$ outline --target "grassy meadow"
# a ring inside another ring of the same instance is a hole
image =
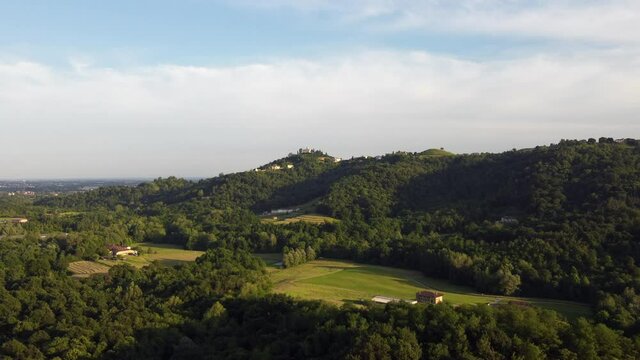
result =
[[[297,210],[288,214],[272,215],[260,215],[262,223],[271,223],[279,225],[287,224],[301,221],[313,224],[322,224],[326,222],[331,223],[340,221],[337,219],[332,217],[321,215],[316,213],[320,199],[318,198],[306,203],[289,207]]]
[[[466,304],[486,304],[498,300],[502,302],[514,301],[523,301],[535,306],[555,310],[571,318],[592,315],[588,305],[574,302],[549,299],[535,298],[510,297],[480,294],[470,287],[456,285],[444,280],[424,276],[420,272],[390,267],[363,264],[342,260],[320,259],[288,269],[281,269],[275,265],[281,261],[282,255],[278,253],[255,254],[268,264],[275,292],[284,293],[303,299],[317,299],[336,304],[355,303],[370,299],[377,294],[409,300],[415,299],[416,292],[426,289],[444,293],[444,301],[453,305]],[[133,245],[143,250],[141,256],[127,256],[120,260],[79,261],[70,263],[69,269],[75,277],[86,277],[93,274],[106,273],[111,266],[124,263],[140,268],[157,261],[167,265],[175,265],[195,261],[203,252],[183,249],[174,245],[166,244],[140,243]]]
[[[261,221],[264,223],[272,223],[278,225],[287,224],[301,221],[314,224],[322,224],[326,222],[331,223],[340,221],[331,217],[315,214],[306,214],[304,215],[281,216],[273,217],[264,217]]]
[[[121,260],[99,260],[100,263],[110,266],[123,263],[126,263],[139,268],[143,267],[150,264],[155,261],[158,261],[163,264],[168,266],[181,264],[187,262],[193,262],[198,257],[204,253],[203,251],[186,250],[178,246],[170,244],[144,243],[138,243],[131,246],[134,248],[138,248],[142,250],[142,253],[138,256],[126,256]]]
[[[479,294],[469,287],[455,285],[443,280],[427,277],[416,271],[380,266],[360,264],[348,261],[323,259],[310,262],[296,267],[285,269],[271,268],[271,275],[275,292],[285,293],[302,299],[320,299],[336,304],[369,300],[376,295],[387,296],[410,300],[415,299],[416,292],[426,289],[435,290],[444,294],[444,301],[453,305],[466,304],[488,304],[498,299],[502,302],[514,301],[523,301],[535,306],[558,311],[570,318],[576,318],[580,316],[591,316],[591,311],[588,305],[580,303],[557,300],[533,298],[511,297]],[[266,260],[265,254],[262,258]]]
[[[141,268],[152,263],[152,262],[157,261],[168,266],[176,265],[195,261],[196,258],[204,253],[201,251],[185,250],[180,247],[169,244],[139,243],[132,246],[139,248],[143,251],[139,256],[125,256],[118,260],[79,261],[70,263],[68,268],[74,277],[86,277],[94,274],[107,273],[110,267],[121,264],[128,264],[138,268]]]

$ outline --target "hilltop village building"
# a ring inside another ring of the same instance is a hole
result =
[[[310,154],[317,151],[316,149],[305,147],[307,148],[301,148],[298,150],[298,154]]]
[[[277,209],[269,211],[265,211],[262,215],[280,215],[289,214],[298,211],[300,211],[300,208],[296,208],[292,209]]]

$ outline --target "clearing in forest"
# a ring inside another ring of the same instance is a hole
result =
[[[339,221],[335,218],[316,214],[304,214],[306,215],[290,216],[292,217],[281,216],[265,218],[261,219],[263,223],[271,223],[279,225],[292,223],[295,222],[301,222],[299,221],[315,224],[331,223]]]
[[[202,251],[186,250],[180,246],[171,244],[145,243],[138,243],[131,246],[140,250],[140,256],[125,256],[120,260],[100,260],[99,262],[106,265],[111,266],[124,263],[140,268],[150,264],[154,261],[158,261],[163,264],[168,266],[181,264],[196,261],[194,260],[205,252]]]
[[[291,295],[298,298],[323,300],[336,304],[350,302],[357,303],[363,300],[370,300],[373,296],[380,295],[409,300],[415,299],[416,292],[426,289],[434,290],[444,294],[444,301],[453,305],[471,304],[507,303],[511,300],[557,311],[572,319],[581,316],[587,317],[592,314],[588,304],[550,299],[513,297],[480,294],[470,287],[455,285],[445,280],[437,279],[424,276],[420,272],[390,267],[362,264],[348,261],[324,259],[317,260],[288,269],[272,269],[271,274],[274,285],[274,291]]]
[[[70,263],[68,269],[72,272],[74,277],[87,277],[94,274],[107,273],[111,266],[123,264],[128,264],[138,268],[141,268],[156,261],[168,266],[177,265],[195,261],[195,259],[204,253],[203,251],[186,250],[178,246],[170,244],[139,243],[132,246],[141,250],[140,256],[124,256],[117,260],[79,261]]]

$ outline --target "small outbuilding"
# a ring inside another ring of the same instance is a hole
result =
[[[406,300],[402,299],[383,296],[377,295],[372,298],[371,301],[381,304],[396,303],[400,303],[400,302],[412,304],[412,305],[417,303],[417,301],[413,300]]]
[[[417,302],[422,303],[434,304],[438,304],[443,302],[443,294],[435,292],[429,291],[421,291],[417,293],[416,294],[416,298]]]

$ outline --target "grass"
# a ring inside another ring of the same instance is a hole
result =
[[[418,154],[422,157],[434,157],[447,156],[451,156],[455,155],[455,154],[445,150],[441,149],[437,149],[433,148],[435,149],[429,149]]]
[[[107,273],[110,267],[105,265],[90,261],[77,261],[69,264],[68,270],[72,272],[74,277],[87,277],[94,274],[102,274]]]
[[[354,262],[334,260],[317,260],[296,267],[280,270],[271,267],[271,274],[275,291],[306,299],[318,299],[337,304],[371,299],[375,295],[390,296],[408,300],[415,299],[415,293],[421,290],[428,289],[435,290],[444,294],[444,300],[452,305],[467,304],[486,304],[499,299],[503,302],[507,302],[511,300],[522,301],[544,308],[555,310],[572,319],[582,316],[588,317],[592,314],[588,305],[580,303],[549,299],[509,297],[479,294],[471,288],[452,284],[444,280],[427,277],[415,271],[379,266],[359,264]]]
[[[338,222],[339,220],[332,217],[316,214],[317,208],[320,202],[321,198],[316,198],[306,203],[287,207],[288,208],[297,210],[288,214],[272,215],[264,215],[260,216],[263,223],[270,223],[279,225],[292,223],[301,221],[313,224],[318,224]]]
[[[294,215],[289,217],[285,216],[278,216],[276,220],[272,217],[266,217],[262,219],[262,223],[272,223],[277,225],[288,224],[300,221],[315,224],[322,224],[326,222],[331,223],[340,221],[331,217],[315,214],[306,214],[304,215]]]
[[[132,246],[134,248],[138,248],[142,250],[142,254],[138,256],[126,256],[121,260],[99,260],[100,263],[109,266],[126,263],[139,268],[146,266],[156,261],[169,266],[182,264],[188,262],[192,262],[203,253],[202,251],[186,250],[181,247],[175,245],[169,244],[143,243],[139,243]]]
[[[123,264],[128,264],[138,268],[141,268],[150,264],[155,261],[157,261],[165,265],[170,266],[196,261],[194,260],[205,252],[200,251],[186,250],[178,246],[170,244],[139,243],[131,246],[142,250],[142,254],[138,256],[125,256],[118,260],[114,260],[80,261],[70,263],[68,269],[72,272],[74,277],[87,277],[94,274],[107,273],[112,266]]]

